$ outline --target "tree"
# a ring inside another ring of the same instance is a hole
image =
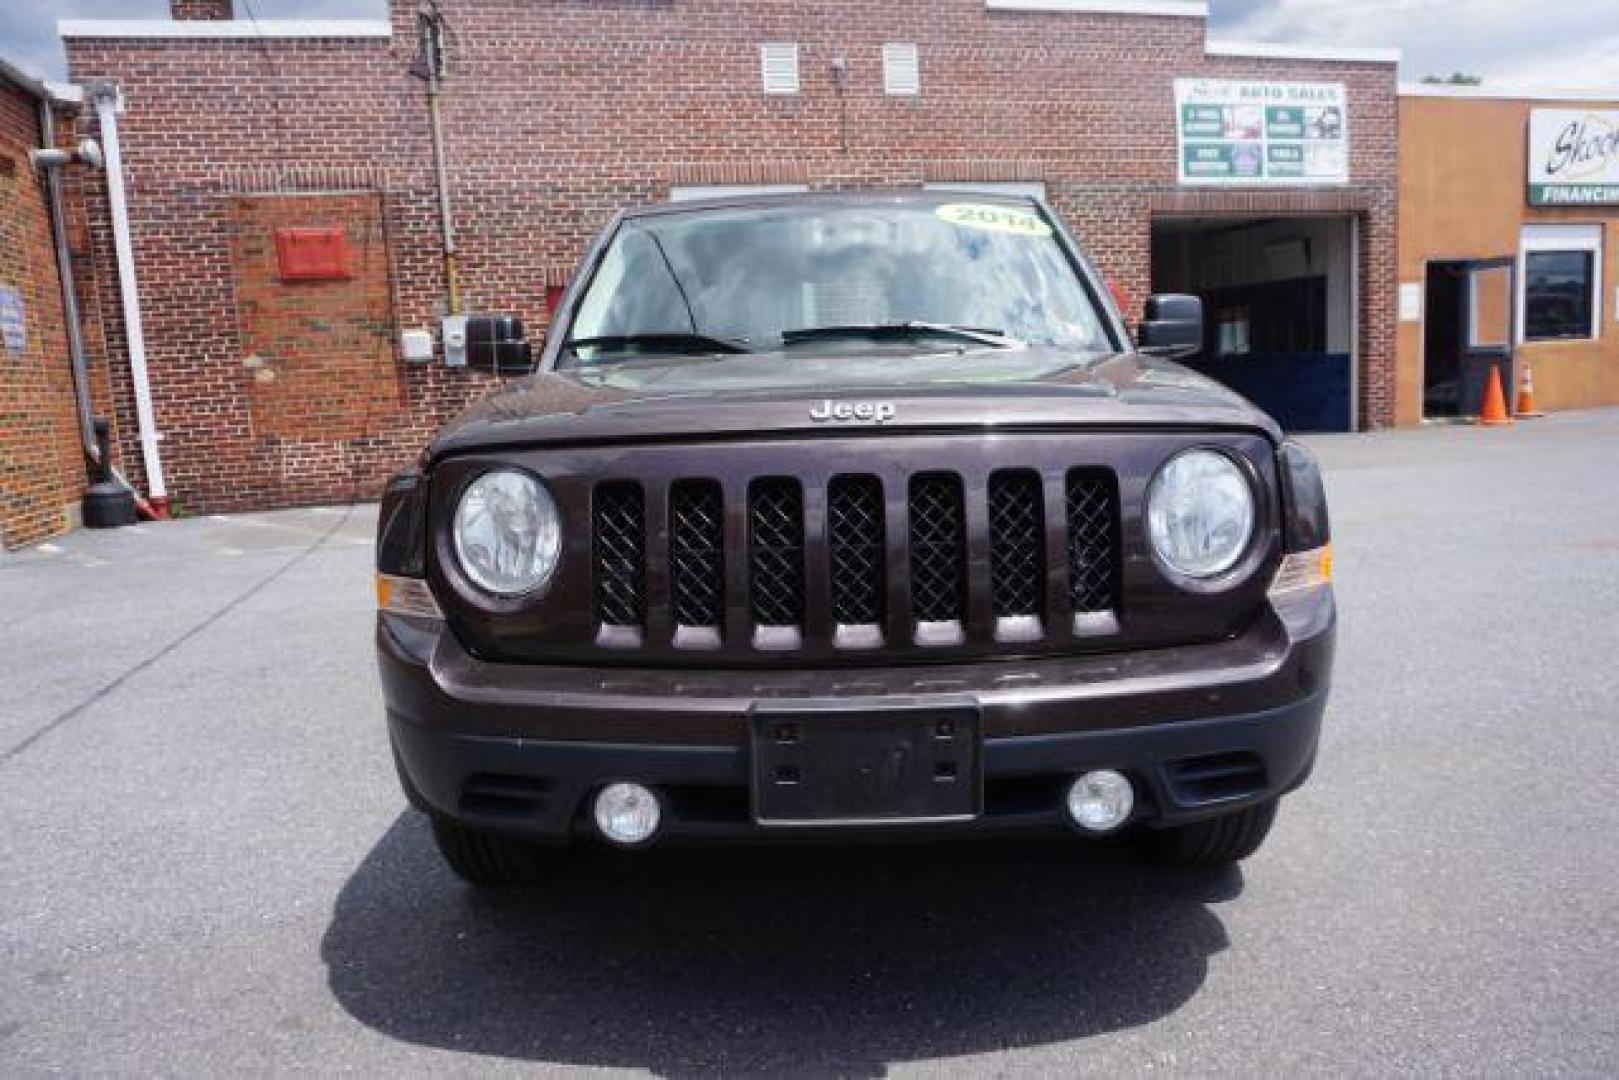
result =
[[[1458,71],[1447,76],[1431,75],[1424,76],[1421,80],[1422,83],[1432,85],[1477,86],[1483,84],[1483,77]]]

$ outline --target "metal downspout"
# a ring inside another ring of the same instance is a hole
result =
[[[425,5],[420,18],[421,54],[425,62],[430,129],[438,196],[444,271],[446,279],[448,298],[448,313],[453,315],[461,313],[456,244],[453,220],[451,196],[447,167],[441,103],[443,64],[444,59],[441,20],[435,5]]]
[[[44,171],[70,355],[70,363],[80,424],[81,444],[87,460],[99,464],[100,456],[95,436],[86,359],[76,292],[76,282],[69,249],[66,221],[62,201],[59,169],[51,168]],[[41,97],[38,105],[42,149],[56,150],[54,110],[48,97]]]
[[[106,160],[107,191],[112,220],[113,234],[140,442],[150,500],[160,514],[166,514],[168,501],[151,396],[137,278],[131,240],[116,112],[119,94],[116,87],[107,83],[97,83],[89,89],[98,117],[103,152]]]

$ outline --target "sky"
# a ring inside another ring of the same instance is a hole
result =
[[[1459,71],[1482,76],[1489,83],[1538,89],[1619,87],[1619,0],[1210,0],[1210,34],[1216,38],[1342,46],[1393,46],[1405,51],[1401,74],[1407,80]],[[54,28],[57,18],[163,17],[168,0],[0,0],[0,54],[57,79],[63,76],[63,58]],[[257,18],[316,17],[377,17],[385,10],[387,0],[236,0],[240,14],[249,2]]]

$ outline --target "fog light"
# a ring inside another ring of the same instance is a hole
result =
[[[1125,823],[1129,818],[1134,802],[1133,788],[1129,780],[1119,772],[1109,769],[1088,772],[1078,777],[1068,789],[1066,800],[1067,810],[1074,824],[1086,831],[1100,833],[1112,831]]]
[[[635,783],[619,782],[603,787],[594,800],[594,819],[601,834],[610,841],[623,846],[635,846],[648,842],[656,832],[661,822],[662,809],[658,797],[648,788]]]

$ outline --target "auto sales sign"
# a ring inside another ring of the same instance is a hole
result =
[[[1286,83],[1185,78],[1175,80],[1179,153],[1179,182],[1184,185],[1306,185],[1343,184],[1348,182],[1348,122],[1345,86],[1338,83]]]
[[[1528,202],[1536,206],[1572,206],[1619,205],[1619,110],[1536,109],[1531,112],[1528,163]]]

